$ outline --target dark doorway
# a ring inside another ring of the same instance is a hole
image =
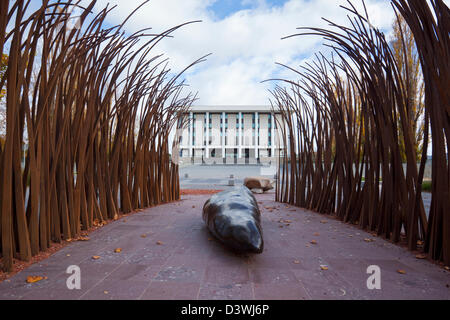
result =
[[[250,149],[245,149],[245,164],[249,164],[250,154]]]

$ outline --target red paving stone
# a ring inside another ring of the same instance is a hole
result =
[[[202,220],[201,211],[204,203],[211,195],[182,195],[182,201],[148,209],[122,220],[111,223],[90,234],[90,241],[72,243],[49,258],[34,265],[0,284],[0,299],[88,299],[211,300],[239,300],[370,299],[450,299],[450,273],[429,261],[416,259],[414,254],[403,248],[371,235],[357,228],[318,214],[273,202],[273,194],[258,195],[257,199],[261,210],[265,249],[262,255],[238,255],[228,250],[209,233]],[[81,269],[81,290],[67,290],[66,283],[68,276],[65,272],[70,265],[78,265]],[[366,283],[369,276],[366,272],[369,265],[378,265],[381,269],[382,290],[368,290]],[[46,276],[45,280],[32,284],[25,283],[28,275]],[[113,252],[117,248],[123,249],[120,253]],[[368,238],[376,240],[372,242],[365,242]],[[397,273],[401,268],[406,274]],[[320,266],[326,266],[328,270],[322,270]],[[95,261],[92,256],[101,257]]]

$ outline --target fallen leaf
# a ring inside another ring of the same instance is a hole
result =
[[[208,238],[208,241],[213,241],[213,239],[212,238]]]
[[[366,242],[374,242],[374,240],[372,239],[367,238],[363,240]]]
[[[108,291],[104,291],[104,294],[109,294],[109,292]]]
[[[427,258],[427,254],[419,254],[415,256],[417,257],[415,258],[420,259],[426,259]]]
[[[92,259],[96,260],[100,259],[100,256],[92,256]]]
[[[121,253],[122,251],[122,249],[121,248],[117,248],[113,251],[116,253]]]
[[[419,246],[421,246],[425,243],[423,241],[419,240],[418,239],[417,244]]]
[[[193,205],[192,208],[195,208],[195,205]]]
[[[323,220],[321,220],[320,223],[325,224],[329,221]]]
[[[317,241],[315,240],[313,240],[309,243],[313,244],[317,244]]]
[[[300,261],[296,260],[292,263],[296,264],[300,264]]]
[[[141,237],[142,238],[146,238],[148,236],[146,234],[142,234]]]
[[[320,269],[325,271],[329,269],[328,266],[324,265],[322,265],[321,264]]]
[[[119,219],[119,216],[116,214],[115,213],[113,220],[116,221]]]
[[[313,236],[317,236],[321,235],[317,232],[313,234],[315,235]]]
[[[157,241],[156,244],[159,245],[163,245],[163,242],[159,241]]]
[[[397,273],[402,274],[406,274],[406,271],[404,270],[399,269],[398,271],[397,269]]]
[[[450,271],[450,267],[449,266],[445,266],[444,269],[448,271]]]
[[[72,255],[68,254],[65,256],[69,257]]]
[[[27,283],[35,283],[43,280],[47,278],[45,276],[45,278],[41,276],[28,276],[26,280]]]
[[[80,237],[76,240],[81,241],[88,241],[91,239],[88,237]]]

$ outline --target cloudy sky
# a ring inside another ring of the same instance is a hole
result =
[[[137,12],[127,24],[124,29],[130,33],[146,28],[151,27],[156,34],[183,23],[198,20],[203,22],[188,25],[176,31],[173,36],[162,41],[154,50],[154,55],[164,53],[170,60],[170,66],[173,72],[179,72],[194,61],[207,54],[212,54],[206,61],[187,72],[185,78],[190,90],[198,95],[197,105],[252,105],[269,104],[270,94],[268,90],[274,83],[261,83],[264,79],[281,78],[295,79],[295,74],[275,64],[277,62],[296,68],[319,51],[324,50],[321,39],[317,37],[305,36],[282,40],[280,38],[297,33],[296,27],[326,27],[327,23],[323,21],[322,17],[341,24],[347,24],[347,12],[338,5],[348,5],[346,0],[333,1],[329,0],[152,0]],[[371,23],[380,28],[389,36],[394,18],[394,12],[388,0],[366,0]],[[111,26],[121,23],[144,0],[97,0],[96,12],[108,5],[118,5],[107,18],[107,24]],[[41,0],[31,0],[31,9],[36,9],[40,4]],[[352,0],[357,7],[362,9],[361,0]],[[84,5],[91,0],[83,0]]]
[[[216,105],[237,104],[242,105],[269,104],[269,93],[270,83],[260,84],[263,80],[280,77],[291,78],[295,75],[274,63],[278,62],[296,67],[321,49],[322,39],[315,37],[297,37],[284,40],[280,38],[296,33],[296,27],[309,26],[326,26],[322,16],[335,22],[346,23],[346,11],[338,7],[347,1],[313,0],[151,0],[135,14],[125,27],[127,33],[150,27],[158,33],[172,27],[189,21],[202,20],[202,22],[186,26],[173,34],[174,38],[166,39],[159,44],[154,53],[163,53],[170,58],[170,66],[174,72],[178,72],[195,60],[206,54],[212,53],[208,60],[186,73],[185,77],[191,91],[198,92],[199,99],[196,104],[201,105]],[[366,0],[371,19],[371,23],[389,33],[394,15],[390,2],[385,0]],[[111,13],[107,22],[112,25],[118,24],[136,7],[141,4],[143,0],[99,0],[96,9],[104,8],[108,3],[117,6]],[[360,0],[354,0],[355,4],[361,5]]]

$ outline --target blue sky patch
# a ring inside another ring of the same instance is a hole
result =
[[[257,7],[262,3],[265,3],[268,7],[281,6],[289,0],[267,0],[263,1],[259,0],[217,0],[207,9],[213,11],[216,17],[221,20],[237,12],[244,10],[253,9]]]

